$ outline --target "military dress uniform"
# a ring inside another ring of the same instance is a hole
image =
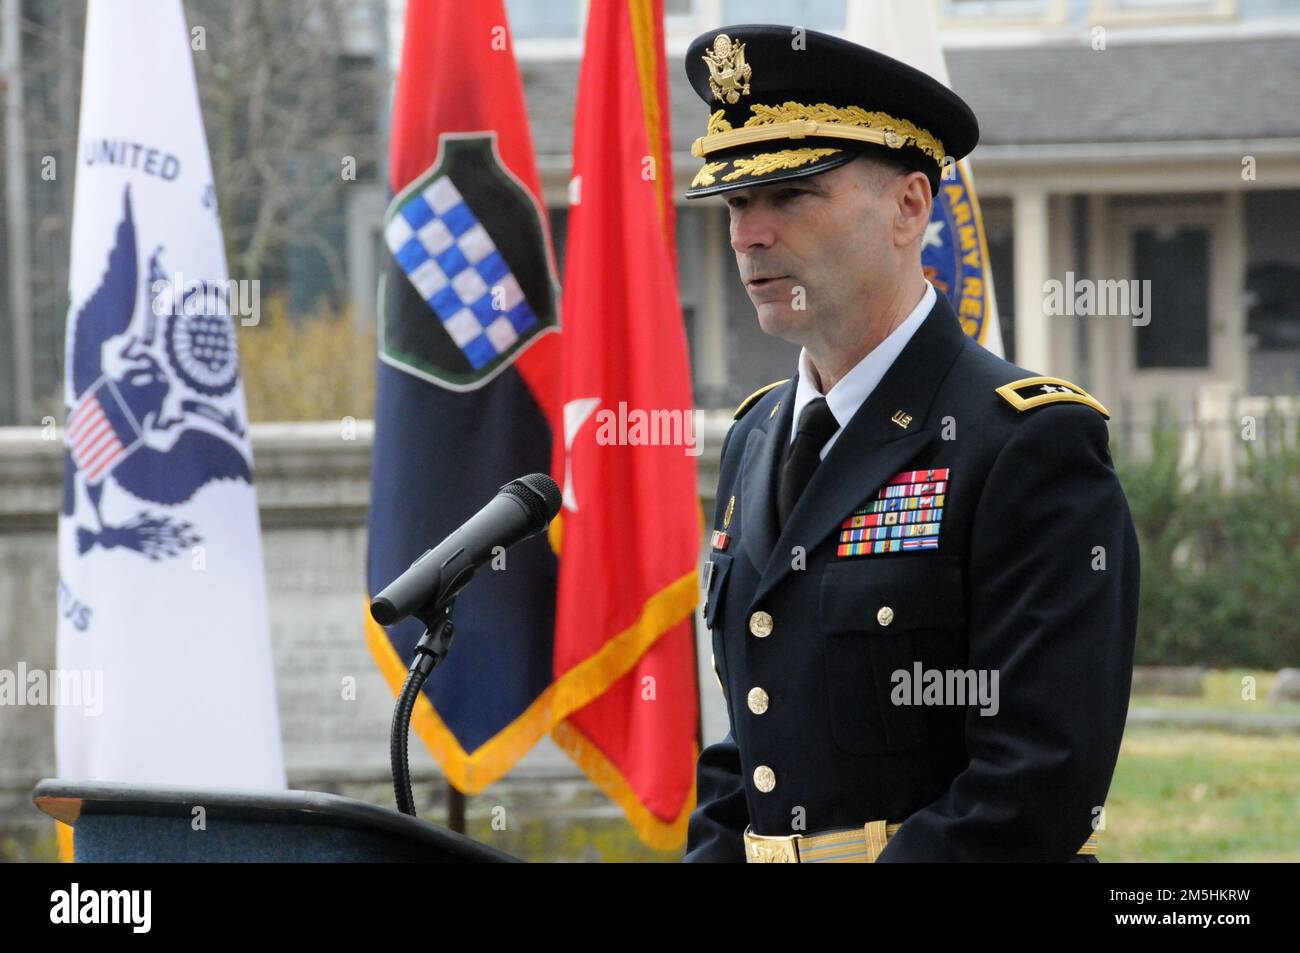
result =
[[[687,861],[1095,861],[1097,824],[1118,755],[1129,697],[1138,597],[1138,544],[1131,517],[1109,453],[1106,409],[1079,386],[1007,363],[966,336],[945,296],[940,294],[861,405],[830,436],[794,416],[797,379],[771,384],[740,405],[723,445],[703,610],[731,730],[698,758],[697,805],[688,828]],[[841,40],[809,34],[823,71],[854,76],[865,114],[911,117],[918,134],[974,146],[973,118],[952,93],[898,63]],[[758,101],[799,106],[799,85],[822,82],[805,64],[790,68],[787,27],[733,27],[695,41],[687,65],[701,98],[745,89]],[[996,673],[996,706],[920,691],[934,673]],[[798,442],[809,438],[824,456],[782,507],[779,498]],[[800,148],[894,148],[873,139],[829,138]],[[742,142],[743,149],[788,151],[793,143],[787,138]],[[721,50],[730,69],[696,67],[691,58]],[[844,108],[847,100],[819,86],[802,97]],[[728,167],[758,169],[726,139]],[[769,172],[737,176],[731,182],[753,185]],[[774,87],[764,96],[758,80],[766,68]],[[927,151],[913,149],[909,162],[934,161]]]

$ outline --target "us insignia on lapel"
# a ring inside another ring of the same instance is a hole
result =
[[[841,525],[837,556],[844,557],[930,549],[937,549],[940,536],[940,526],[950,473],[948,468],[903,471],[893,476],[876,492],[875,496],[846,519]]]

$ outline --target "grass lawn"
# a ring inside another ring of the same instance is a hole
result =
[[[1150,861],[1281,861],[1300,862],[1300,735],[1257,736],[1208,731],[1130,726],[1125,736],[1106,809],[1106,830],[1101,833],[1098,858],[1103,862]]]
[[[1202,681],[1202,698],[1143,694],[1134,694],[1129,705],[1134,708],[1151,708],[1171,710],[1195,710],[1209,713],[1254,715],[1258,714],[1300,716],[1300,702],[1270,704],[1267,699],[1276,679],[1276,673],[1244,669],[1207,671]],[[1244,680],[1247,676],[1254,679],[1254,698],[1243,698]]]

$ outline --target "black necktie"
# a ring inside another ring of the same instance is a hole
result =
[[[807,404],[801,412],[795,434],[782,468],[778,490],[778,517],[780,525],[784,526],[797,501],[820,462],[820,452],[831,437],[840,427],[824,398],[818,397]]]

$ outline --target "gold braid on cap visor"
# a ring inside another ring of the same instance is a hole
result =
[[[838,107],[823,103],[808,105],[795,102],[787,102],[777,106],[754,104],[749,108],[753,114],[740,129],[734,129],[719,109],[710,116],[706,135],[695,140],[690,151],[697,158],[725,149],[761,142],[819,137],[861,141],[896,149],[913,146],[932,158],[942,168],[945,154],[942,142],[929,132],[906,120],[854,106]]]

